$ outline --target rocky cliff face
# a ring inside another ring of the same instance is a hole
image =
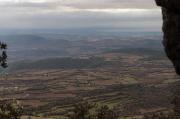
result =
[[[176,71],[179,76],[180,74],[180,0],[156,0],[157,5],[162,7],[163,21],[163,29],[164,35],[163,44],[165,48],[165,51],[169,59],[171,60],[174,65]],[[172,116],[176,116],[178,117],[172,119],[179,119],[180,113],[180,83],[178,82],[177,81],[177,86],[173,88],[175,89],[174,96],[175,96],[173,102],[172,100],[172,104],[174,104],[174,115]]]
[[[163,21],[163,27],[164,37],[163,44],[165,48],[165,51],[168,57],[172,62],[173,63],[177,73],[178,74],[180,75],[180,0],[156,0],[157,5],[162,7]]]

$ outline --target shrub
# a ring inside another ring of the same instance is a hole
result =
[[[97,104],[88,102],[81,102],[83,103],[79,103],[74,106],[73,112],[69,117],[69,119],[118,119],[118,115],[114,110],[109,108],[109,107],[105,105],[104,107],[104,105],[99,107],[98,106]]]
[[[22,114],[23,110],[22,112],[23,107],[19,104],[19,102],[15,100],[11,101],[1,101],[0,104],[0,119],[20,119],[21,115],[22,117]]]

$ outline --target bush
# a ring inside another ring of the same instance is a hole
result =
[[[22,117],[22,114],[23,110],[22,112],[23,107],[19,104],[19,102],[15,100],[11,101],[1,101],[0,104],[0,119],[20,119],[21,115]]]
[[[108,106],[103,106],[105,105],[98,107],[98,105],[94,103],[85,102],[81,102],[83,103],[79,103],[74,106],[73,112],[69,117],[69,119],[118,119],[118,115],[114,110],[109,108]]]
[[[84,102],[76,104],[74,106],[73,112],[69,117],[69,119],[94,119],[92,114],[90,112],[94,107],[95,109],[95,105],[91,103],[87,102]]]
[[[105,105],[106,106],[102,106],[98,109],[97,110],[97,119],[118,119],[118,115],[114,110],[109,108],[109,107]]]

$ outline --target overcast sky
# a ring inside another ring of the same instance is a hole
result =
[[[1,29],[6,28],[26,28],[30,29],[33,28],[43,29],[41,28],[47,29],[45,28],[51,29],[74,28],[89,28],[87,27],[96,28],[108,28],[131,29],[150,29],[155,30],[160,29],[161,25],[161,12],[159,8],[155,6],[154,0],[0,0],[0,23]]]

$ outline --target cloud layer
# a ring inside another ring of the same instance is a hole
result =
[[[145,29],[149,28],[156,29],[160,27],[161,23],[160,9],[156,7],[156,6],[153,0],[0,0],[0,24],[1,28],[56,28],[54,29],[61,28],[68,28],[89,27],[93,27],[128,28],[140,28]]]
[[[15,7],[15,6],[20,7],[18,6],[25,7],[35,7],[40,6],[45,7],[43,6],[55,7],[62,6],[75,8],[82,9],[100,9],[117,8],[130,8],[147,9],[152,9],[156,8],[153,0],[98,0],[94,1],[90,0],[0,0],[1,5],[11,5]]]

